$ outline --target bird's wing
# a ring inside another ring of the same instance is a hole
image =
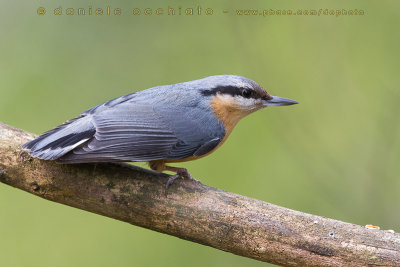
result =
[[[149,105],[134,103],[123,103],[114,107],[92,114],[91,122],[94,126],[95,130],[92,137],[72,150],[58,159],[61,163],[101,162],[122,161],[149,161],[163,159],[181,159],[196,155],[202,155],[207,153],[217,146],[222,139],[225,133],[221,125],[215,124],[217,130],[211,131],[213,135],[210,135],[210,125],[204,128],[204,123],[207,118],[203,117],[193,116],[193,107],[188,108],[188,113],[184,110],[171,107],[165,107],[161,109],[157,109]]]
[[[53,129],[46,132],[32,141],[25,143],[22,148],[29,151],[29,154],[34,157],[47,160],[54,160],[63,156],[77,147],[92,139],[96,131],[95,125],[93,123],[93,114],[97,112],[100,109],[108,109],[132,99],[137,94],[131,94],[116,98],[87,110],[75,118],[67,121],[61,125]]]

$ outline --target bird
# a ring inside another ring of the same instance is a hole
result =
[[[186,168],[169,166],[172,164],[199,159],[211,154],[225,142],[238,122],[246,116],[258,110],[271,106],[285,106],[299,103],[290,99],[271,95],[262,87],[254,81],[244,77],[235,75],[216,75],[200,79],[176,84],[158,86],[119,97],[98,105],[85,111],[78,116],[48,131],[22,146],[32,157],[44,160],[53,160],[63,164],[114,162],[148,162],[150,169],[160,173],[166,171],[176,173],[168,176],[166,190],[178,178],[199,181],[192,177]]]

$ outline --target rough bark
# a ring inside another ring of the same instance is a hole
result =
[[[92,164],[62,165],[52,162],[34,159],[21,149],[21,144],[35,137],[34,135],[0,123],[0,181],[43,198],[164,233],[246,257],[285,266],[400,266],[400,235],[391,231],[375,230],[356,225],[292,210],[190,181],[177,180],[170,188],[166,196],[164,186],[167,180],[167,176],[125,164]]]

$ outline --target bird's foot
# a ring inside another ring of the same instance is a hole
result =
[[[173,175],[170,175],[168,180],[165,186],[166,191],[168,191],[169,186],[178,178],[181,178],[181,176],[177,174]]]
[[[201,183],[201,181],[194,178],[191,175],[185,168],[174,168],[174,169],[170,171],[176,171],[176,174],[174,175],[170,175],[168,180],[166,184],[166,189],[167,191],[169,187],[177,178],[181,178],[187,180],[191,180],[196,182]],[[172,168],[174,167],[170,167],[168,168]]]

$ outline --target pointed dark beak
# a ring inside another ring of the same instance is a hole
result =
[[[272,99],[268,100],[264,100],[262,101],[264,106],[285,106],[289,105],[298,104],[299,102],[289,99],[281,97],[276,96],[272,96]]]

